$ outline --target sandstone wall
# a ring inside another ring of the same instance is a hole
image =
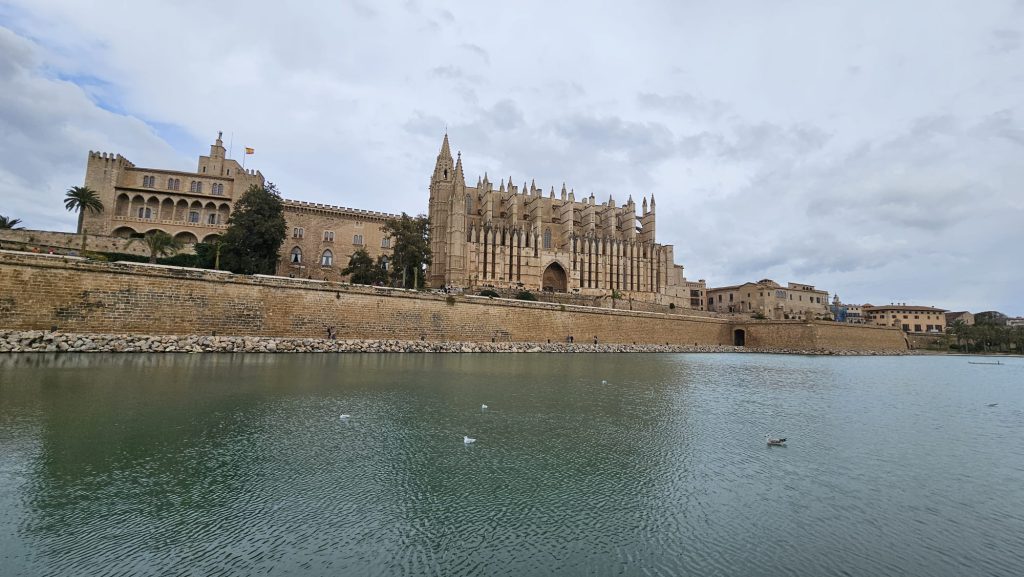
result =
[[[183,335],[209,335],[272,336],[301,338],[325,336],[327,326],[336,327],[338,338],[416,340],[561,342],[570,334],[576,342],[627,343],[689,345],[732,345],[732,322],[722,319],[603,309],[469,296],[452,297],[452,303],[443,295],[279,277],[233,275],[228,273],[141,264],[95,263],[74,258],[0,251],[0,329],[45,330],[55,326],[65,332]],[[899,331],[872,327],[764,322],[744,324],[748,346],[800,349],[837,347],[855,350],[906,349]]]
[[[61,232],[30,230],[22,229],[18,230],[0,229],[0,248],[11,248],[31,251],[34,247],[44,253],[52,248],[56,252],[66,253],[71,252],[77,253],[81,248],[82,236],[78,234]],[[86,250],[97,252],[116,252],[149,256],[149,251],[141,241],[131,242],[125,238],[90,234],[87,239]],[[186,246],[184,252],[192,253],[192,246]]]

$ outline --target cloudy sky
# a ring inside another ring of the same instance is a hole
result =
[[[258,168],[290,198],[393,212],[426,212],[429,176],[445,129],[463,158],[471,185],[480,174],[561,189],[561,183],[600,200],[657,196],[659,241],[676,245],[676,261],[713,286],[766,278],[814,284],[850,302],[904,302],[948,308],[1024,313],[1024,0],[900,0],[889,2],[795,0],[578,2],[312,2],[302,11],[276,1],[82,2],[78,0],[0,0],[0,212],[36,229],[73,230],[76,219],[61,207],[62,191],[83,181],[87,150],[119,152],[140,166],[193,170],[220,129],[238,157],[244,145],[257,149],[248,165]]]

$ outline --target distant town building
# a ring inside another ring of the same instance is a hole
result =
[[[900,327],[904,332],[929,334],[945,332],[946,324],[945,309],[925,306],[909,305],[902,303],[879,306],[867,304],[863,305],[864,314],[869,324]]]
[[[850,304],[842,303],[837,295],[834,295],[833,302],[830,308],[834,321],[839,322],[853,324],[863,324],[867,321],[863,318],[862,306],[858,304]]]
[[[811,285],[790,282],[785,288],[770,279],[763,279],[756,282],[750,282],[739,285],[707,288],[707,310],[717,312],[758,314],[770,319],[798,319],[802,320],[828,318],[832,318],[827,291],[819,290]]]
[[[1006,321],[1006,326],[1013,327],[1024,327],[1024,317],[1008,317]]]
[[[975,324],[987,324],[1005,326],[1008,318],[1007,315],[997,311],[985,311],[974,314]]]
[[[957,312],[947,312],[945,315],[945,323],[947,327],[951,326],[955,321],[961,321],[966,325],[975,325],[975,316],[971,313],[967,311],[959,311]]]
[[[259,171],[242,167],[236,160],[228,158],[219,133],[207,156],[200,156],[196,172],[137,167],[121,155],[89,151],[85,185],[97,192],[106,209],[100,214],[85,213],[79,233],[130,238],[161,230],[186,244],[215,241],[223,234],[235,203],[251,185],[265,186],[265,178]],[[380,231],[385,219],[398,216],[385,213],[284,199],[284,212],[287,223],[286,239],[282,246],[277,269],[278,275],[327,280],[346,280],[340,273],[356,250],[363,247],[373,259],[391,254],[391,241]]]

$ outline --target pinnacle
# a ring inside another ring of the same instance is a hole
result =
[[[440,158],[446,158],[450,159],[451,157],[448,137],[447,132],[445,132],[441,148],[439,155]]]

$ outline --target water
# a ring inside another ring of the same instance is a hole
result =
[[[970,366],[963,357],[839,358],[753,355],[65,355],[0,355],[0,571],[2,575],[884,575],[1024,575],[1024,359],[1004,360],[1005,366]],[[789,437],[786,448],[766,447],[764,433]],[[466,447],[463,435],[479,439]]]

